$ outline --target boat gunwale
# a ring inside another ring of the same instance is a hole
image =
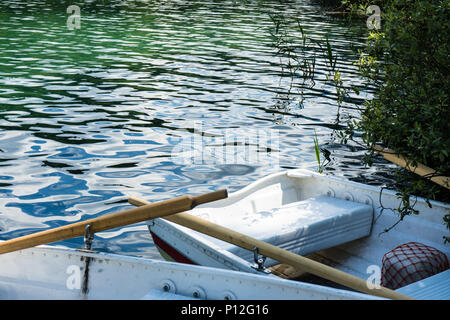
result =
[[[89,257],[92,263],[98,260],[118,263],[139,264],[160,270],[168,274],[175,272],[195,275],[211,276],[216,278],[231,279],[236,279],[240,282],[244,281],[251,282],[261,282],[265,285],[278,287],[282,289],[285,286],[291,290],[314,292],[323,296],[337,296],[344,299],[368,299],[372,300],[381,298],[358,292],[324,286],[317,284],[286,279],[275,277],[269,277],[259,274],[233,270],[217,268],[199,265],[193,265],[161,260],[115,254],[111,253],[88,251],[81,249],[68,248],[61,246],[41,245],[39,246],[3,254],[2,256],[27,255],[32,256],[38,253],[47,258],[52,255],[60,256],[65,255],[68,257],[75,256],[81,259]],[[5,277],[0,272],[0,281]],[[25,282],[29,281],[34,282],[28,278]]]

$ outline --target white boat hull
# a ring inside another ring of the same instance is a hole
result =
[[[370,299],[375,298],[367,295],[341,290],[336,291],[326,287],[240,272],[156,260],[102,253],[87,253],[79,250],[41,246],[38,247],[0,255],[0,299],[12,300],[17,299],[23,300],[32,299],[44,300],[87,299],[110,299],[117,300],[156,299],[173,300],[177,299],[248,300],[339,299]],[[88,272],[85,274],[86,258],[90,258]],[[83,285],[86,279],[86,289],[83,293]]]

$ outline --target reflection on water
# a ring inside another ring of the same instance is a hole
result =
[[[315,129],[322,146],[333,152],[334,161],[326,167],[329,173],[350,178],[366,179],[371,183],[380,183],[384,179],[383,163],[377,166],[378,174],[361,166],[362,150],[341,146],[331,141],[330,135],[335,127],[337,107],[333,85],[322,80],[313,87],[302,90],[303,104],[298,106],[299,90],[290,90],[291,80],[283,71],[269,32],[273,25],[268,13],[297,16],[311,37],[322,38],[327,33],[339,58],[338,63],[344,79],[350,83],[360,83],[356,67],[352,65],[354,50],[364,42],[365,23],[348,24],[336,18],[324,16],[306,1],[160,1],[88,1],[81,4],[81,28],[71,31],[66,27],[68,1],[6,0],[0,3],[0,181],[0,237],[6,239],[127,208],[126,197],[135,196],[151,201],[161,200],[185,194],[196,194],[222,188],[235,191],[263,176],[283,169],[301,167],[316,170],[313,139]],[[227,130],[234,130],[244,137],[253,132],[276,132],[278,136],[277,148],[268,147],[269,139],[238,144],[237,148],[253,147],[260,152],[276,157],[277,166],[271,157],[263,157],[257,161],[222,161],[218,153],[203,162],[174,161],[173,151],[184,138],[219,137],[208,140],[208,147],[215,152],[225,145],[218,140]],[[159,258],[144,225],[140,224],[98,234],[93,246],[102,250]],[[319,77],[325,75],[325,61],[317,59],[316,72]],[[63,243],[75,247],[82,246],[82,239],[76,238]],[[352,114],[351,105],[344,103],[343,108]],[[195,126],[199,121],[202,126],[200,131]]]

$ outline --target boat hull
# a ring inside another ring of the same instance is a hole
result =
[[[188,300],[192,299],[201,300],[205,299],[220,300],[225,299],[252,300],[330,299],[373,299],[367,295],[343,291],[337,292],[318,286],[280,279],[272,278],[220,269],[112,254],[91,252],[47,246],[38,247],[0,255],[0,299],[41,300],[91,299],[134,300],[141,299]],[[89,261],[88,269],[85,265]]]

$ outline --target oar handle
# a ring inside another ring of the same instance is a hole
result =
[[[89,225],[91,233],[99,232],[140,222],[181,212],[190,210],[197,205],[226,198],[227,194],[226,190],[222,190],[195,196],[187,195],[171,199],[153,203],[149,203],[141,207],[114,213],[99,217],[32,234],[17,238],[8,240],[0,243],[0,254],[28,248],[43,244],[50,243],[85,235],[86,226]]]
[[[223,190],[220,190],[195,196],[190,196],[192,197],[193,205],[194,207],[202,204],[212,202],[217,200],[224,199],[228,197],[228,194],[226,189],[221,189]]]

